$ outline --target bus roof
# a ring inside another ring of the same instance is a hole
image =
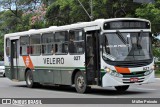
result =
[[[112,18],[110,19],[98,19],[94,21],[88,22],[80,22],[72,24],[61,26],[50,26],[49,28],[37,29],[31,29],[27,31],[17,32],[15,33],[5,34],[5,38],[9,37],[22,36],[34,34],[38,34],[47,32],[62,31],[73,29],[78,29],[90,27],[96,26],[100,28],[102,27],[104,22],[116,21],[121,20],[135,20],[151,22],[149,20],[138,18]]]

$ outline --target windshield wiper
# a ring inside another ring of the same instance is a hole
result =
[[[119,30],[118,31],[117,29],[116,34],[118,34],[118,36],[123,43],[126,44],[127,44],[127,42]]]
[[[142,46],[140,45],[142,38],[143,30],[141,30],[139,34],[137,39],[137,43],[138,47]]]

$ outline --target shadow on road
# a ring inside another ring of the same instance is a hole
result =
[[[7,77],[0,76],[0,78],[5,78]]]
[[[152,93],[148,91],[149,92],[143,91],[139,91],[135,90],[137,91],[129,90],[122,93],[119,92],[113,89],[103,89],[91,88],[93,89],[89,90],[90,91],[84,94],[93,95],[97,95],[106,96],[110,96],[125,95],[139,95],[147,93]],[[73,93],[77,93],[74,87],[68,86],[62,86],[64,85],[60,86],[43,86],[41,85],[35,88],[32,89],[35,89],[52,91],[66,92]],[[19,87],[28,88],[26,85],[13,85],[13,87]]]

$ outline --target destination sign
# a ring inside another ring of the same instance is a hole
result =
[[[149,22],[141,21],[137,21],[123,20],[124,21],[119,21],[105,22],[103,28],[105,29],[103,30],[116,29],[149,29],[150,27],[150,23]]]

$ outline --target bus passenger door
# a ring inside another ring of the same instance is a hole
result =
[[[10,59],[11,63],[10,61],[11,69],[11,78],[17,80],[18,80],[18,40],[11,40],[11,54]]]
[[[99,45],[99,41],[98,34],[99,36],[99,31],[89,31],[91,32],[87,32],[86,35],[86,39],[85,56],[86,54],[85,58],[86,72],[86,76],[87,84],[90,85],[100,85],[100,56]]]

